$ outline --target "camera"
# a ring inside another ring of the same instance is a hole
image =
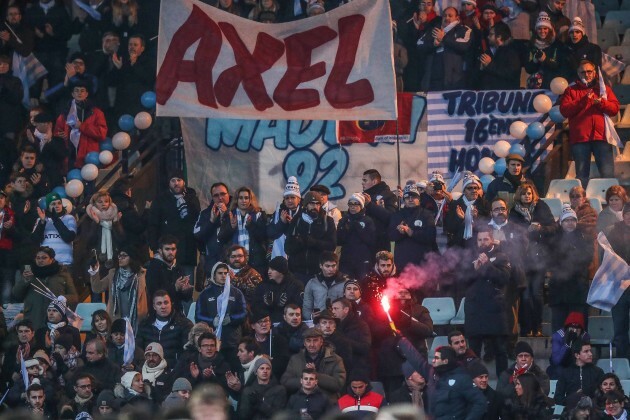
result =
[[[537,59],[541,59],[543,55],[543,51],[542,50],[538,50],[534,53],[534,57]]]
[[[436,191],[442,191],[444,188],[444,183],[440,181],[433,181],[433,190]]]

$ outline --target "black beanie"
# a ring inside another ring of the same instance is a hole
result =
[[[478,362],[474,362],[470,363],[467,367],[468,372],[472,378],[475,378],[482,375],[487,375],[489,374],[488,370],[484,364],[480,361]]]
[[[514,354],[517,355],[521,353],[529,353],[533,358],[534,354],[532,347],[528,344],[529,343],[522,341],[520,341],[516,343],[514,350]]]
[[[116,333],[120,333],[125,334],[126,330],[126,322],[125,320],[120,318],[120,319],[115,320],[112,324],[111,330],[111,334]]]
[[[287,259],[281,256],[277,256],[270,261],[268,265],[269,267],[270,268],[279,272],[285,276],[288,272],[288,263]]]

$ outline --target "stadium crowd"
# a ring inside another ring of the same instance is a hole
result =
[[[211,204],[202,210],[194,186],[189,186],[182,171],[174,169],[149,208],[136,208],[131,179],[123,177],[107,190],[95,191],[85,206],[71,208],[55,188],[63,184],[69,170],[82,167],[88,154],[98,150],[121,116],[141,111],[141,94],[154,89],[159,0],[19,1],[2,2],[0,34],[0,274],[2,303],[23,303],[23,310],[8,327],[0,310],[0,334],[3,355],[0,382],[5,413],[18,409],[49,418],[114,418],[120,413],[154,413],[169,418],[324,418],[328,414],[372,419],[387,405],[410,403],[414,415],[440,419],[550,419],[554,404],[564,405],[567,419],[627,419],[629,402],[618,377],[595,366],[589,338],[587,295],[599,252],[595,238],[602,231],[625,264],[630,263],[630,204],[625,188],[613,185],[606,193],[606,207],[598,214],[590,205],[583,187],[575,187],[557,222],[525,170],[522,155],[507,155],[507,171],[486,188],[472,172],[463,175],[463,195],[453,198],[441,173],[392,189],[376,169],[365,168],[361,191],[350,195],[345,213],[328,200],[331,190],[320,184],[304,192],[295,177],[288,178],[278,210],[266,215],[251,187],[215,182],[210,189]],[[391,1],[400,90],[519,89],[522,66],[529,73],[528,88],[547,88],[556,75],[578,80],[561,99],[576,163],[589,161],[593,152],[602,173],[610,169],[603,115],[617,114],[619,105],[609,88],[607,99],[600,94],[595,66],[601,65],[601,49],[588,41],[581,19],[570,21],[562,14],[563,0],[547,2],[501,0],[496,3],[464,0],[457,8],[422,0],[415,2]],[[217,1],[211,5],[260,22],[289,21],[326,12],[343,1]],[[464,305],[466,317],[460,331],[434,324],[422,298],[448,295]],[[103,301],[107,308],[90,314],[91,331],[82,334],[75,309],[82,297],[71,273],[77,269],[87,273],[92,302]],[[612,310],[617,357],[629,357],[630,291],[626,291]],[[543,307],[551,307],[552,351],[548,369],[540,368],[531,345],[520,337],[542,337]],[[12,73],[16,61],[35,58],[48,72],[30,87]],[[429,354],[427,344],[437,330],[448,336],[448,343]],[[91,251],[87,257],[75,258],[78,241]],[[489,365],[497,379],[496,390],[489,386]],[[577,167],[585,188],[589,175],[586,168]],[[558,380],[554,399],[549,399],[550,380]]]

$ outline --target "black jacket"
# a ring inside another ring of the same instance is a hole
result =
[[[526,406],[517,398],[511,398],[506,400],[502,410],[502,417],[514,420],[550,420],[552,417],[552,413],[547,398],[543,395],[538,395],[533,401],[530,406]]]
[[[155,312],[151,303],[155,292],[159,290],[163,290],[167,291],[172,301],[173,311],[179,312],[183,312],[183,301],[191,300],[193,291],[192,288],[185,291],[177,291],[175,285],[177,279],[185,274],[177,262],[174,267],[169,267],[161,258],[153,257],[148,264],[146,275],[147,297],[149,301],[150,313]]]
[[[226,219],[229,224],[229,215],[226,211],[221,218],[218,217],[213,223],[211,220],[211,213],[214,206],[211,205],[200,212],[193,229],[193,233],[201,252],[205,257],[204,270],[206,275],[210,275],[212,267],[219,261],[223,261],[225,249],[224,245],[218,238],[219,229],[223,223],[222,220]]]
[[[96,385],[93,391],[96,395],[105,389],[113,390],[116,383],[120,383],[121,371],[119,367],[106,357],[98,361],[94,362],[85,361],[85,365],[78,369],[75,375],[87,373],[91,374],[96,380]],[[75,394],[72,388],[72,384],[67,384],[66,388],[72,390],[71,396]]]
[[[568,65],[566,77],[569,77],[569,80],[573,79],[576,75],[578,66],[580,61],[586,59],[594,63],[597,67],[601,67],[602,51],[599,45],[589,42],[588,38],[585,34],[582,39],[578,43],[574,43],[569,40],[564,44],[568,52]]]
[[[630,264],[630,226],[627,225],[622,221],[616,223],[608,234],[606,235],[612,248],[616,254],[620,256],[626,263]]]
[[[289,345],[289,350],[291,354],[297,353],[304,348],[304,344],[303,333],[309,328],[306,324],[302,323],[297,327],[293,327],[288,324],[284,319],[273,330],[273,335],[280,335],[284,336],[287,340]]]
[[[385,182],[381,182],[363,191],[370,195],[371,201],[365,205],[366,215],[370,217],[374,222],[376,235],[375,252],[382,250],[390,251],[390,241],[387,234],[387,228],[389,225],[390,217],[395,213],[398,208],[398,200],[390,188]],[[379,200],[383,200],[384,206],[377,205]]]
[[[467,207],[464,201],[464,195],[458,199],[450,202],[444,222],[444,230],[448,239],[447,244],[450,248],[456,246],[459,247],[472,248],[475,241],[474,234],[472,238],[465,240],[464,238],[465,224],[464,220],[457,215],[457,207],[460,206],[465,213]],[[474,224],[481,223],[486,223],[482,221],[484,218],[488,219],[490,215],[488,202],[483,197],[479,197],[473,204],[476,208],[478,212],[478,217],[474,220]]]
[[[14,133],[21,128],[22,115],[25,110],[21,104],[24,92],[20,79],[12,75],[10,71],[5,74],[0,74],[0,135],[7,133]]]
[[[256,287],[252,305],[253,308],[265,308],[269,313],[272,323],[282,322],[283,318],[283,313],[284,309],[287,304],[294,304],[300,307],[303,305],[303,295],[304,287],[301,282],[297,281],[290,273],[284,276],[283,281],[279,284],[272,280],[266,279]]]
[[[354,215],[347,213],[339,222],[337,226],[337,244],[342,246],[340,258],[340,270],[347,274],[353,278],[358,278],[366,273],[373,264],[374,260],[376,239],[376,232],[373,220],[362,211]]]
[[[132,198],[128,196],[122,191],[116,190],[110,192],[113,201],[122,215],[120,222],[125,233],[125,243],[134,249],[136,256],[142,264],[149,260],[149,255],[146,236],[147,224],[147,213],[140,214]]]
[[[352,307],[346,318],[340,321],[337,328],[350,343],[352,350],[353,362],[355,366],[368,366],[370,363],[370,351],[372,340],[370,329],[368,325],[365,321],[361,320],[359,316],[354,311]]]
[[[549,305],[573,305],[580,308],[586,302],[589,286],[589,266],[593,259],[593,242],[577,229],[570,233],[560,230],[556,236],[555,240],[550,248],[551,258],[555,263],[549,265],[552,275],[549,284]]]
[[[200,353],[196,352],[186,352],[185,356],[180,359],[175,366],[172,373],[173,378],[177,378],[181,377],[189,380],[193,387],[199,384],[206,383],[213,383],[221,386],[227,393],[229,390],[225,374],[231,369],[221,353],[217,352],[212,360],[207,361],[208,365],[211,366],[214,373],[212,376],[208,377],[203,376]],[[195,363],[199,369],[199,375],[195,379],[190,372],[190,367],[192,363]]]
[[[509,43],[496,48],[495,53],[487,52],[492,58],[490,64],[481,70],[481,89],[486,90],[518,90],[520,86],[521,65],[519,52]]]
[[[239,420],[251,420],[268,419],[273,417],[274,413],[285,408],[287,400],[287,393],[285,388],[273,377],[272,377],[269,384],[263,385],[256,380],[252,385],[245,387],[239,402],[237,414]]]
[[[394,259],[397,267],[402,271],[409,264],[413,264],[420,265],[423,261],[426,254],[437,250],[436,233],[434,218],[430,211],[419,206],[411,208],[404,208],[391,216],[390,223],[388,229],[389,239],[395,242],[395,248]],[[399,232],[397,227],[402,223],[406,224],[412,231],[412,237]]]
[[[142,321],[138,327],[136,335],[136,347],[143,349],[150,343],[156,342],[162,345],[164,352],[164,358],[167,362],[168,366],[175,366],[176,361],[183,352],[183,343],[188,342],[188,334],[192,326],[192,322],[185,317],[180,312],[173,310],[169,321],[160,332],[153,324],[156,320],[155,315],[152,315]]]
[[[35,42],[35,52],[63,52],[67,51],[67,42],[71,36],[71,23],[70,18],[64,6],[59,3],[50,8],[46,14],[40,6],[38,2],[31,7],[26,9],[24,13],[24,22],[31,27],[40,31],[44,34],[43,38],[37,38],[37,42]],[[49,35],[45,29],[45,24],[50,24],[53,29],[53,35]]]
[[[566,405],[567,399],[581,389],[583,394],[593,398],[604,373],[602,369],[592,363],[579,368],[575,363],[570,366],[562,370],[556,386],[556,391],[554,399],[557,404]]]
[[[331,406],[330,399],[318,388],[311,394],[305,394],[301,388],[298,392],[294,394],[290,397],[286,407],[297,419],[302,409],[306,409],[309,415],[315,420],[321,419]]]
[[[303,220],[302,216],[298,215],[292,220],[285,244],[285,251],[287,254],[289,262],[289,268],[292,273],[298,273],[306,275],[315,275],[320,271],[319,264],[319,259],[323,251],[334,251],[337,243],[336,228],[333,219],[326,215],[324,211],[320,211],[319,217],[310,224]]]

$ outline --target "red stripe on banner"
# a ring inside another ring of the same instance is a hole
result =
[[[382,120],[364,121],[360,120],[358,121],[338,121],[338,142],[341,144],[364,143],[389,142],[397,141],[396,120]],[[402,142],[408,142],[410,138],[412,101],[414,94],[410,93],[398,92],[397,97],[398,125],[398,140]]]

